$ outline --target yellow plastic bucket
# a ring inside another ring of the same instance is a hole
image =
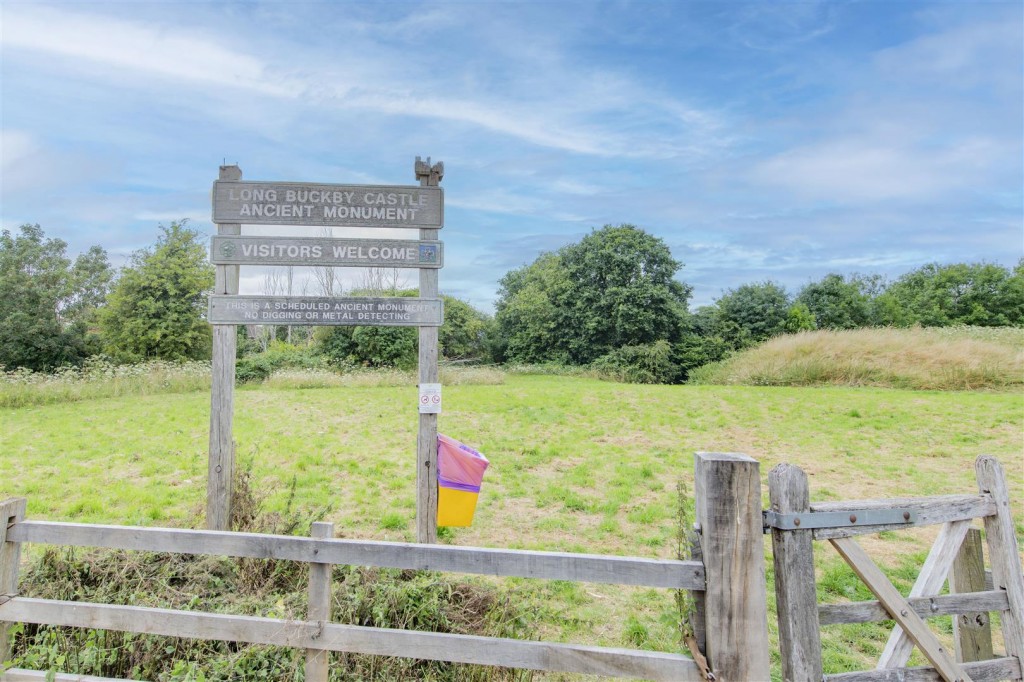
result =
[[[439,484],[438,491],[438,512],[437,525],[445,527],[469,527],[472,522],[479,494],[471,492],[448,488]]]

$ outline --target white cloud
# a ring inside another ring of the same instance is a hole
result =
[[[11,172],[18,163],[30,157],[38,149],[30,133],[18,130],[0,130],[0,175],[6,176],[8,172]]]
[[[1021,86],[1020,71],[1022,57],[1020,13],[1019,9],[1001,21],[982,21],[956,25],[948,29],[925,35],[891,48],[880,51],[875,57],[874,64],[879,73],[918,86],[924,81],[941,84],[945,88],[962,89],[984,84],[1006,87],[1019,92]],[[992,68],[998,64],[1013,65],[1017,68]]]
[[[350,45],[280,44],[269,46],[251,39],[255,52],[231,49],[231,41],[204,28],[141,21],[19,4],[5,7],[2,49],[24,50],[63,58],[90,77],[142,89],[159,88],[159,79],[174,79],[178,95],[182,86],[239,90],[280,100],[342,111],[360,110],[458,123],[543,147],[591,156],[645,158],[703,155],[708,149],[719,148],[724,140],[717,117],[675,100],[665,93],[645,90],[628,74],[562,63],[562,56],[549,48],[528,57],[510,58],[505,77],[496,82],[476,79],[470,64],[457,69],[409,68],[409,55],[372,39],[377,34],[363,26]],[[450,12],[427,12],[406,17],[405,25],[436,25],[451,21]],[[258,127],[259,116],[280,117],[272,108],[261,114],[260,107],[248,107],[239,116]],[[639,131],[652,124],[664,130],[658,136]],[[205,99],[195,105],[221,108],[217,102]]]
[[[273,77],[266,64],[253,56],[229,50],[210,40],[158,26],[95,15],[69,13],[65,11],[16,3],[7,5],[4,10],[4,24],[0,40],[4,49],[16,48],[53,54],[77,60],[85,60],[129,72],[140,72],[202,84],[242,88],[276,96],[294,96],[296,91],[284,81]]]
[[[961,140],[936,149],[923,140],[894,139],[885,134],[863,135],[832,139],[795,148],[769,158],[755,165],[749,175],[752,180],[762,185],[785,188],[802,197],[825,201],[847,202],[936,199],[951,192],[983,191],[994,160],[1002,157],[996,140],[980,137]]]

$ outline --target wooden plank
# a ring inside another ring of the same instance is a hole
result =
[[[311,563],[309,567],[309,603],[307,617],[308,621],[325,624],[331,622],[331,584],[332,565],[328,563]],[[307,649],[305,661],[305,682],[327,682],[329,670],[329,652],[322,649]],[[314,522],[311,529],[311,537],[319,539],[333,539],[334,531],[333,522]]]
[[[24,622],[131,632],[188,638],[241,642],[431,660],[575,673],[672,681],[697,681],[702,679],[694,662],[689,658],[676,654],[461,635],[282,620],[256,617],[32,599],[17,597],[0,607],[0,617]]]
[[[988,660],[994,657],[989,609],[978,609],[971,612],[959,614],[953,620],[955,651],[957,660],[963,662],[972,662]],[[951,567],[948,577],[950,592],[959,594],[978,592],[985,590],[985,575],[982,534],[979,528],[970,528]],[[1004,610],[1009,606],[1001,606],[992,610]],[[1005,598],[1005,592],[996,592]]]
[[[940,682],[942,678],[932,667],[915,667],[911,668],[889,669],[824,675],[825,682]],[[996,682],[1004,680],[1021,680],[1021,670],[1019,661],[1011,656],[999,659],[981,662],[965,663],[962,667],[974,682]]]
[[[814,530],[814,540],[821,540],[875,533],[887,530],[898,530],[918,526],[924,526],[989,516],[996,514],[996,506],[990,495],[954,495],[917,498],[897,498],[878,500],[841,501],[833,502],[811,503],[811,512],[855,512],[864,510],[894,508],[907,508],[916,515],[916,520],[910,523],[834,528],[822,528]]]
[[[437,515],[438,493],[437,487],[438,413],[421,413],[419,417],[416,457],[417,485],[417,504],[416,519],[417,541],[421,543],[437,543]],[[436,384],[440,382],[438,365],[439,355],[438,328],[421,326],[419,330],[418,349],[419,384]],[[439,162],[431,167],[429,157],[425,164],[417,157],[414,167],[416,176],[422,187],[438,187],[443,175],[443,164]],[[439,298],[438,269],[419,269],[419,295],[425,298]],[[434,229],[420,229],[420,240],[432,241],[438,239],[438,231]]]
[[[340,297],[235,295],[231,296],[212,295],[209,299],[208,320],[215,325],[247,325],[360,326],[440,326],[443,322],[443,303],[439,298],[387,297]]]
[[[706,596],[707,658],[718,680],[750,680],[762,678],[769,669],[769,653],[759,465],[756,460],[741,454],[700,452],[695,455],[695,480],[696,518],[701,528],[701,539],[706,575]]]
[[[700,562],[538,551],[515,550],[339,539],[318,539],[267,534],[78,524],[26,520],[11,527],[8,537],[16,541],[71,546],[101,547],[132,550],[291,560],[309,562],[469,573],[476,574],[633,585],[674,589],[704,589],[705,571]]]
[[[940,592],[969,527],[970,521],[962,520],[945,524],[935,541],[913,587],[908,597],[924,597],[936,595]],[[892,631],[876,668],[900,668],[906,666],[913,651],[914,643],[898,624]]]
[[[237,340],[237,331],[234,325],[213,325],[210,428],[207,488],[206,523],[208,529],[227,531],[230,525],[235,463],[235,444],[233,440],[233,410]],[[214,294],[234,295],[239,292],[239,265],[216,265]],[[236,166],[220,166],[219,179],[223,181],[239,181],[243,175],[241,169]],[[218,235],[234,236],[241,234],[241,225],[237,223],[220,223],[218,227]]]
[[[443,242],[437,241],[382,239],[351,239],[314,237],[219,236],[211,237],[211,263],[231,265],[357,267],[420,268],[440,268],[443,264]]]
[[[992,496],[996,505],[996,513],[984,519],[984,526],[989,549],[989,560],[992,570],[994,589],[1005,590],[1008,600],[1008,608],[1001,612],[1001,622],[1006,654],[1024,661],[1024,583],[1009,494],[1001,464],[996,458],[984,455],[977,458],[975,466],[979,490]]]
[[[912,609],[922,618],[999,610],[1007,608],[1007,600],[1005,592],[992,590],[970,593],[915,598],[907,600]],[[875,622],[891,620],[891,616],[878,601],[866,601],[856,603],[820,605],[818,609],[820,626],[826,625]]]
[[[698,649],[702,654],[706,654],[706,594],[703,587],[699,590],[691,590],[690,594],[694,604],[692,625],[694,632],[694,636]],[[703,555],[700,544],[700,536],[694,531],[689,538],[691,552],[690,556],[693,561],[700,562],[703,566]]]
[[[775,590],[779,628],[779,642],[784,680],[820,680],[823,672],[815,577],[812,532],[808,530],[784,530],[772,529],[772,540]],[[769,489],[771,508],[778,513],[804,513],[809,511],[810,502],[807,476],[799,467],[781,463],[769,472]]]
[[[946,682],[971,680],[956,663],[919,616],[918,617],[884,574],[856,542],[849,538],[831,539],[831,543],[888,611],[896,622],[905,630]]]
[[[348,185],[261,181],[257,182],[240,182],[240,175],[237,180],[221,178],[213,184],[213,222],[263,225],[340,226],[382,228],[439,228],[443,226],[443,190],[439,187],[388,185]]]
[[[11,498],[0,501],[0,603],[15,596],[18,592],[19,575],[21,551],[21,542],[12,537],[10,530],[25,517],[27,502],[26,498]],[[10,623],[0,620],[0,665],[9,660],[11,652],[9,631]]]
[[[17,668],[13,668],[0,673],[0,682],[46,682],[50,679],[54,682],[143,682],[138,680],[123,678],[111,678],[69,673],[53,673],[45,671],[37,671]]]

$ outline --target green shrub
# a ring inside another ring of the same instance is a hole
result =
[[[274,369],[271,361],[262,355],[252,355],[240,359],[236,361],[235,375],[236,383],[240,384],[249,383],[260,383],[269,378]]]
[[[675,383],[679,377],[678,367],[672,362],[672,347],[666,340],[660,340],[653,343],[621,347],[599,358],[590,367],[616,380],[631,383],[656,384],[666,384]]]
[[[706,365],[720,361],[729,355],[733,351],[730,343],[720,336],[714,335],[706,336],[691,333],[683,335],[679,342],[672,345],[672,361],[676,366],[679,373],[679,380],[687,380],[695,370]]]

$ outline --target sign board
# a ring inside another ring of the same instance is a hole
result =
[[[440,326],[443,322],[443,302],[439,299],[394,297],[386,298],[349,298],[213,295],[210,299],[208,321],[215,325],[290,325],[313,326]]]
[[[442,410],[442,384],[438,383],[421,383],[419,386],[419,393],[418,408],[420,414],[439,414]]]
[[[213,222],[266,225],[333,226],[440,229],[443,225],[443,191],[440,187],[315,184],[284,182],[251,182],[218,180],[213,183]]]
[[[211,242],[211,262],[218,265],[317,266],[356,266],[410,268],[440,268],[443,264],[443,245],[441,241],[310,238],[290,238],[243,236],[213,236]]]

